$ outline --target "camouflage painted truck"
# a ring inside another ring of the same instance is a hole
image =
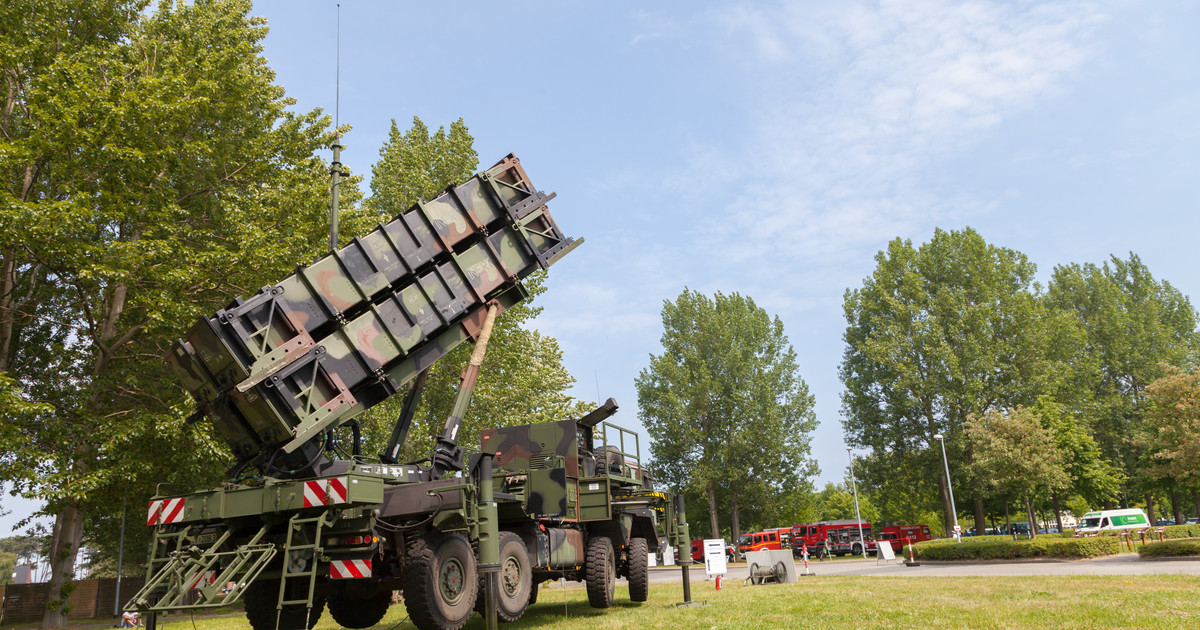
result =
[[[414,623],[424,630],[459,629],[475,610],[513,621],[536,599],[538,583],[555,576],[585,581],[592,605],[610,606],[616,575],[627,576],[634,600],[647,598],[647,553],[657,549],[660,532],[674,541],[687,541],[686,522],[678,522],[669,496],[653,490],[631,435],[602,421],[616,410],[611,401],[584,418],[485,432],[479,452],[465,459],[457,440],[496,316],[527,297],[521,280],[557,261],[582,241],[564,237],[545,204],[554,196],[536,191],[517,158],[510,156],[280,281],[199,321],[171,349],[166,359],[198,405],[191,421],[211,421],[236,460],[221,487],[185,492],[159,492],[150,500],[147,523],[155,528],[145,587],[129,602],[155,624],[157,613],[225,606],[241,600],[255,630],[312,628],[326,606],[337,623],[350,628],[370,627],[382,619],[398,590]],[[429,458],[412,464],[396,461],[422,393],[425,369],[468,339],[476,344],[451,412]],[[376,460],[362,456],[356,415],[401,392],[405,399],[387,448]],[[334,448],[339,432],[350,429],[353,457],[339,459]]]

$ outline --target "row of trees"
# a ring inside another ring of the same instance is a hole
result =
[[[867,451],[855,462],[870,520],[925,522],[940,515],[948,532],[955,520],[949,484],[978,531],[986,531],[989,513],[1010,520],[1012,506],[1032,523],[1043,506],[1055,514],[1135,502],[1154,511],[1157,499],[1167,496],[1178,520],[1188,497],[1200,513],[1200,415],[1200,375],[1186,369],[1198,359],[1197,315],[1186,296],[1152,275],[1136,254],[1102,263],[1057,266],[1045,288],[1034,281],[1036,267],[1023,253],[989,244],[969,227],[961,231],[938,231],[922,246],[898,238],[876,256],[876,271],[845,296],[846,346],[841,366],[843,425],[847,444]],[[738,536],[744,524],[754,528],[817,520],[838,512],[830,487],[818,494],[810,485],[817,468],[810,455],[813,405],[780,322],[741,294],[707,296],[686,289],[675,300],[664,302],[662,350],[637,377],[640,417],[652,439],[652,453],[659,478],[689,498],[689,519],[699,534]],[[943,436],[953,479],[947,479],[937,435]]]
[[[935,434],[944,434],[956,496],[982,532],[987,513],[1003,513],[1013,500],[1024,505],[1031,522],[1034,501],[1048,502],[1056,513],[1069,506],[1076,511],[1135,500],[1153,510],[1156,497],[1167,495],[1179,507],[1181,494],[1196,496],[1195,460],[1186,444],[1195,444],[1187,408],[1178,404],[1193,373],[1180,371],[1197,360],[1196,313],[1186,296],[1164,281],[1156,280],[1136,255],[1098,265],[1072,264],[1056,267],[1046,288],[1034,283],[1035,265],[1019,252],[989,244],[973,229],[935,232],[931,241],[918,247],[898,238],[876,256],[876,272],[845,297],[846,349],[841,367],[843,426],[848,444],[870,451],[859,460],[859,473],[888,520],[907,520],[932,508],[929,497],[939,497],[948,528],[953,512]]]
[[[266,23],[250,14],[251,0],[164,0],[151,10],[148,0],[15,0],[0,4],[0,72],[7,87],[0,116],[0,430],[0,475],[17,494],[46,503],[43,512],[56,518],[47,555],[52,568],[50,603],[42,627],[62,627],[74,558],[85,541],[100,559],[115,554],[122,508],[139,515],[158,482],[199,486],[217,482],[230,462],[226,446],[208,423],[186,424],[193,404],[165,371],[162,356],[172,341],[196,319],[287,275],[293,267],[326,253],[329,165],[322,157],[334,137],[330,119],[318,109],[298,114],[261,53]],[[526,302],[499,319],[474,399],[470,432],[460,438],[468,446],[480,428],[578,412],[584,405],[564,393],[572,383],[555,340],[523,328],[537,311]],[[461,120],[434,133],[418,120],[404,133],[395,125],[373,169],[370,196],[360,194],[358,176],[342,182],[342,232],[348,239],[473,173],[478,162],[469,132]],[[428,433],[446,417],[466,355],[461,351],[434,366],[408,453],[428,455]],[[396,412],[381,404],[362,420],[369,448],[384,443]],[[128,527],[125,566],[135,568],[146,547],[147,527]]]

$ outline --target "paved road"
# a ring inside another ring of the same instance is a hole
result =
[[[1141,560],[1135,552],[1090,560],[1066,561],[1053,560],[1018,562],[938,563],[923,562],[920,566],[910,567],[899,561],[884,562],[873,559],[843,559],[834,561],[810,562],[809,571],[820,576],[840,575],[861,576],[911,577],[946,576],[954,577],[967,576],[1088,575],[1136,575],[1169,574],[1200,575],[1200,559],[1156,560]],[[681,578],[681,569],[677,567],[656,567],[651,570],[651,582],[678,582]],[[739,580],[747,578],[749,568],[743,563],[729,565],[729,571],[723,579]],[[690,574],[692,582],[706,580],[702,565],[693,565]],[[797,562],[797,572],[803,572],[803,562]]]

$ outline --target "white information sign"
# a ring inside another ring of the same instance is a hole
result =
[[[877,542],[877,547],[878,559],[889,560],[895,560],[895,557],[893,547],[889,540],[882,540]]]
[[[669,545],[664,545],[662,548],[663,566],[673,566],[676,564],[675,549]]]
[[[722,539],[705,539],[703,543],[705,566],[705,572],[710,577],[717,575],[724,575],[727,571],[727,562],[725,552],[725,541]]]

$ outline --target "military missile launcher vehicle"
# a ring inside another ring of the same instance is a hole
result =
[[[235,457],[223,486],[184,493],[159,491],[150,501],[146,524],[155,528],[145,587],[129,602],[155,624],[157,613],[225,606],[242,599],[254,630],[312,628],[326,606],[337,623],[354,629],[376,625],[400,590],[412,621],[423,630],[459,629],[475,611],[514,621],[537,596],[537,584],[554,576],[586,581],[590,603],[598,607],[611,606],[616,575],[627,576],[634,601],[647,599],[647,553],[656,550],[661,534],[680,547],[688,539],[687,526],[669,496],[653,489],[649,472],[641,468],[637,436],[604,422],[617,408],[612,400],[583,418],[484,432],[479,452],[466,459],[457,439],[497,315],[527,297],[521,281],[537,269],[545,269],[583,241],[564,237],[545,204],[555,195],[538,192],[513,155],[277,282],[197,322],[168,352],[168,362],[198,406],[190,421],[211,421]],[[452,411],[429,459],[405,464],[396,461],[421,395],[424,370],[468,339],[476,344]],[[355,416],[402,391],[404,404],[387,449],[375,460],[361,455]],[[331,457],[334,431],[344,425],[354,430],[353,459]]]

